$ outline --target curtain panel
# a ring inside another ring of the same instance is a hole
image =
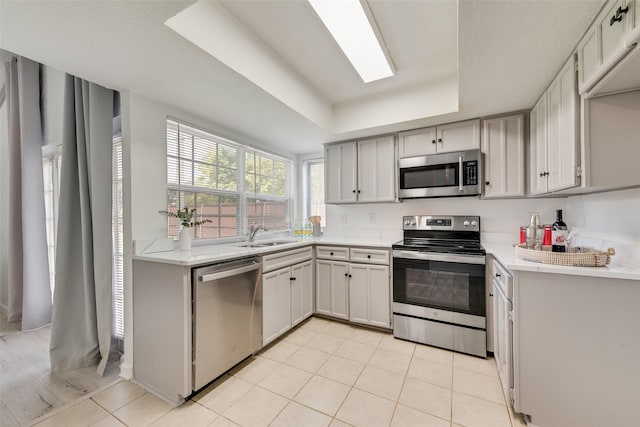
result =
[[[8,115],[9,157],[9,209],[10,215],[8,263],[8,322],[21,321],[23,331],[47,325],[51,319],[51,294],[47,248],[42,161],[42,120],[40,108],[40,64],[22,57],[12,58],[5,66],[7,79],[6,92]]]
[[[51,367],[53,371],[73,369],[90,366],[98,363],[98,373],[103,375],[109,355],[112,332],[112,256],[111,197],[114,91],[66,74],[65,81],[63,113],[62,148],[63,167],[61,172],[55,277],[56,287],[54,294],[50,351]]]

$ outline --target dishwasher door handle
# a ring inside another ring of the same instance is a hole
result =
[[[259,269],[261,267],[261,263],[253,263],[244,267],[234,268],[227,270],[222,271],[198,276],[198,280],[201,282],[206,282],[225,278],[255,270]]]

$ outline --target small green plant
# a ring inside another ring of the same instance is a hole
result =
[[[194,216],[196,212],[196,209],[190,209],[186,207],[182,209],[179,209],[176,213],[162,210],[158,212],[169,217],[173,217],[178,219],[181,223],[183,227],[193,227],[207,223],[212,221],[208,219],[202,220],[194,220]]]

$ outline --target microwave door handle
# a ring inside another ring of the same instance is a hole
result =
[[[463,180],[463,160],[462,156],[460,156],[458,157],[459,165],[459,192],[463,192],[464,191]]]

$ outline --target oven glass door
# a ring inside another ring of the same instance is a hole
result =
[[[457,262],[451,262],[393,258],[393,301],[396,302],[480,316],[486,316],[485,287],[485,265],[468,264]]]
[[[418,189],[425,188],[454,187],[459,186],[459,162],[451,163],[412,167],[400,168],[399,173],[399,179],[400,189]]]

